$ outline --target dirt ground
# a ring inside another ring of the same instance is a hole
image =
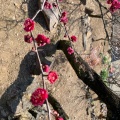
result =
[[[29,54],[33,45],[25,43],[24,40],[25,31],[23,29],[23,23],[26,18],[31,17],[35,14],[36,10],[38,10],[38,6],[36,0],[18,0],[20,1],[12,0],[0,0],[0,58],[0,97],[1,95],[0,102],[0,107],[1,111],[0,120],[5,117],[10,115],[9,114],[7,107],[13,103],[8,103],[5,109],[6,104],[5,101],[7,101],[16,95],[20,94],[21,98],[26,91],[26,89],[30,89],[29,85],[33,85],[33,89],[36,89],[33,81],[35,76],[31,76],[26,66],[30,63],[29,59],[32,55]],[[53,95],[60,103],[70,118],[70,120],[92,120],[91,116],[87,114],[86,110],[88,106],[88,101],[85,96],[86,95],[85,86],[83,82],[78,79],[74,71],[61,51],[57,51],[55,55],[55,62],[52,68],[59,73],[59,80],[52,86],[49,87],[50,91]],[[76,51],[80,54],[85,54],[82,44],[82,37],[80,19],[85,13],[85,7],[89,8],[93,10],[93,14],[100,14],[99,6],[94,0],[90,0],[86,2],[86,6],[81,3],[80,0],[65,0],[61,5],[63,10],[69,11],[68,15],[69,17],[69,23],[67,24],[67,28],[70,35],[77,35],[78,39],[77,43],[74,44]],[[43,15],[39,14],[35,20],[36,21],[35,28],[33,33],[35,37],[38,33],[43,33],[49,37],[50,37],[52,41],[56,42],[56,40],[64,39],[64,30],[59,25],[54,31],[50,32],[46,30],[47,26]],[[92,29],[92,37],[95,42],[88,41],[88,45],[90,44],[94,46],[101,47],[101,51],[103,51],[103,41],[105,37],[105,34],[102,19],[98,18],[90,17],[90,25]],[[96,100],[98,101],[94,101],[94,105],[95,113],[97,117],[100,115],[100,101]],[[16,98],[14,99],[18,103],[14,103],[16,107],[12,109],[13,115],[18,110],[21,115],[24,111],[19,111],[16,105],[19,105],[20,100]],[[99,73],[103,66],[101,64],[93,68],[98,72]],[[91,92],[93,99],[98,97],[95,93]],[[106,42],[105,51],[106,51],[110,48]],[[105,4],[106,0],[102,0],[103,4]],[[40,81],[36,81],[37,84]],[[96,41],[98,39],[102,40]],[[20,119],[23,120],[23,118]]]

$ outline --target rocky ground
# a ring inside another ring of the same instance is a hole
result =
[[[1,14],[0,19],[0,87],[0,120],[8,119],[12,120],[12,117],[17,116],[21,120],[30,120],[30,119],[34,120],[33,114],[30,113],[30,109],[33,107],[29,101],[30,96],[33,91],[40,85],[41,77],[42,76],[30,75],[31,64],[34,63],[34,53],[30,52],[33,45],[25,43],[24,40],[25,31],[23,29],[23,23],[25,19],[29,17],[32,18],[35,13],[38,9],[38,4],[36,0],[18,0],[20,1],[12,0],[0,0],[0,9],[1,7],[0,14]],[[53,66],[52,64],[52,69],[56,70],[59,74],[59,80],[52,86],[48,85],[49,92],[58,100],[71,120],[91,120],[94,115],[90,114],[95,112],[95,119],[100,119],[102,120],[101,115],[101,102],[97,98],[96,94],[90,90],[90,95],[91,93],[93,101],[91,102],[89,98],[86,98],[86,88],[85,84],[78,79],[74,71],[61,51],[57,51],[52,57],[47,57],[46,59],[54,61]],[[60,7],[64,10],[69,11],[68,15],[69,17],[69,23],[67,24],[67,28],[70,35],[77,35],[78,39],[77,43],[74,44],[76,51],[84,57],[90,52],[90,46],[96,47],[96,49],[100,48],[99,53],[104,51],[104,55],[108,55],[107,52],[109,50],[109,46],[106,41],[104,47],[104,42],[106,35],[104,31],[104,28],[102,19],[98,17],[89,17],[89,26],[91,29],[88,39],[87,44],[87,51],[84,50],[82,43],[82,31],[81,16],[85,16],[85,8],[89,9],[93,11],[92,15],[99,15],[100,11],[99,6],[97,2],[93,0],[86,1],[86,6],[83,0],[64,0]],[[64,35],[65,33],[63,28],[59,25],[51,32],[47,31],[47,26],[43,14],[39,14],[35,20],[36,24],[35,25],[35,29],[33,33],[35,37],[38,33],[43,33],[51,38],[52,42],[57,42],[57,40],[64,39]],[[100,63],[96,66],[91,66],[99,73],[104,66]],[[42,113],[37,111],[37,116],[36,120],[40,119]],[[102,4],[105,5],[106,0],[102,0]],[[108,30],[110,35],[110,30],[108,25]],[[111,17],[109,12],[107,16]],[[106,16],[106,21],[109,20]],[[89,114],[86,114],[88,110]]]

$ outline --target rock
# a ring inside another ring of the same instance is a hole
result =
[[[41,86],[38,84],[40,81],[41,80],[37,79],[41,77],[37,77],[35,78],[34,79],[31,85],[28,86],[26,90],[23,94],[22,98],[17,106],[15,113],[15,116],[19,115],[17,114],[22,114],[22,112],[27,111],[33,107],[33,106],[30,101],[31,94],[36,90],[34,89],[36,89]],[[14,110],[14,105],[16,100],[17,102],[18,98],[17,97],[15,98],[14,99],[9,101],[9,105],[12,110]]]
[[[110,42],[111,44],[111,53],[112,61],[120,60],[120,35],[119,37],[120,31],[120,27],[119,23],[120,19],[118,16],[120,15],[120,10],[116,11],[113,15],[113,19],[115,22],[114,21],[113,27],[112,38]],[[117,21],[116,19],[117,17]]]
[[[5,117],[9,116],[8,115],[8,111],[2,107],[0,105],[0,118]],[[3,118],[3,120],[4,120],[4,119]]]
[[[52,9],[45,9],[44,7],[43,11],[42,11],[46,20],[49,31],[51,31],[57,26],[59,18],[59,13],[58,8],[52,7]],[[42,5],[44,0],[39,0],[38,5],[39,3],[39,7],[40,9]],[[48,2],[53,3],[53,1],[51,0]]]
[[[90,18],[87,13],[86,15],[81,17],[81,21],[82,31],[82,39],[84,50],[85,51],[90,51],[90,46],[92,42],[92,30],[90,24]],[[89,43],[89,44],[88,45],[88,43]]]
[[[111,78],[111,82],[115,82],[116,81],[117,84],[110,84],[110,87],[114,92],[120,96],[120,74],[119,71],[120,71],[120,60],[117,60],[117,61],[112,62],[112,67],[116,70],[113,71],[112,76],[109,77]],[[111,74],[110,74],[111,75]],[[117,85],[118,84],[118,85]]]
[[[22,8],[26,13],[28,10],[27,4],[22,4]]]
[[[20,100],[19,106],[18,103],[20,98],[17,96],[15,97],[14,98],[9,100],[8,102],[7,100],[7,104],[12,112],[14,113],[16,110],[17,109],[17,113],[20,113],[21,111],[21,109],[20,109],[22,105]],[[16,107],[17,105],[17,108]]]
[[[7,115],[8,114],[4,111],[6,110],[2,110],[1,112],[2,116],[6,117]]]
[[[92,11],[93,13],[95,10],[95,5],[93,1],[91,0],[87,0],[86,2],[86,6],[85,4],[86,9],[88,9]]]
[[[31,116],[33,115],[26,111],[22,113],[19,119],[20,120],[37,120],[33,117],[35,116]]]

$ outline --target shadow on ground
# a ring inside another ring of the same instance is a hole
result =
[[[33,79],[33,78],[30,73],[32,71],[30,71],[32,68],[31,69],[32,65],[32,64],[35,60],[35,56],[31,56],[30,57],[29,52],[24,58],[21,63],[20,66],[20,68],[19,73],[17,78],[7,89],[1,97],[0,100],[0,118],[5,118],[9,116],[9,114],[12,118],[13,117],[16,110],[16,108],[20,101],[23,95],[23,92],[25,92],[27,87],[32,83]],[[6,118],[5,120],[7,120]]]
[[[33,17],[37,11],[38,9],[39,11],[38,2],[40,0],[30,0],[27,2],[28,6],[28,14],[29,18],[33,18]],[[44,16],[42,12],[40,12],[35,19],[35,22],[39,23],[44,29],[48,30],[46,22]]]
[[[36,64],[36,56],[35,52],[29,52],[24,58],[21,63],[20,66],[20,68],[19,73],[17,78],[7,89],[3,94],[0,99],[0,118],[5,118],[5,120],[7,120],[8,116],[10,116],[11,120],[14,120],[11,118],[13,118],[16,111],[18,105],[20,101],[21,101],[25,91],[26,91],[27,87],[32,83],[34,79],[31,75],[31,72],[33,75],[33,73],[38,75],[39,73],[40,75],[40,71],[39,64],[34,65],[35,62]],[[40,56],[43,65],[44,64],[50,65],[51,63],[51,61],[47,59],[46,58],[46,57],[50,57],[51,59],[51,55],[53,55],[55,53],[56,49],[56,45],[51,44],[47,45],[43,47],[38,48],[39,54],[41,57]]]

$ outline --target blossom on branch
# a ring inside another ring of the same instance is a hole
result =
[[[42,67],[44,72],[49,72],[50,68],[48,65],[43,65]]]
[[[45,36],[46,35],[38,34],[37,38],[35,39],[38,45],[39,46],[43,46],[50,43],[50,39]]]
[[[112,4],[112,1],[114,0],[107,0],[107,4]]]
[[[111,4],[110,11],[113,12],[114,12],[118,9],[120,9],[120,2],[117,0],[107,0],[107,3],[110,4]]]
[[[51,9],[52,7],[52,6],[47,0],[44,5],[45,9]]]
[[[34,40],[33,39],[29,34],[24,36],[24,41],[28,43],[30,43]]]
[[[56,120],[65,120],[61,117],[56,117]]]
[[[52,71],[50,71],[47,78],[50,82],[52,85],[58,78],[58,74],[56,72]]]
[[[32,93],[31,100],[30,99],[31,103],[35,106],[39,106],[38,105],[42,106],[45,101],[48,97],[48,93],[45,89],[39,88],[37,89]]]
[[[32,47],[31,51],[36,52],[36,51],[35,47]]]
[[[64,11],[61,16],[60,18],[60,22],[63,22],[64,26],[68,21],[67,14],[68,13]]]
[[[67,51],[69,55],[70,53],[70,55],[74,53],[74,50],[70,47],[68,47]]]
[[[34,25],[35,23],[32,19],[28,18],[27,18],[24,23],[24,27],[25,25],[24,30],[27,32],[32,31],[34,29]]]
[[[62,2],[64,0],[59,0],[59,2]]]
[[[110,73],[114,73],[115,72],[115,68],[111,66],[110,65],[109,71]]]
[[[56,8],[59,6],[54,2],[53,4],[52,2],[52,6]]]
[[[72,42],[76,42],[77,41],[77,37],[73,35],[72,37],[71,35],[71,40]]]

